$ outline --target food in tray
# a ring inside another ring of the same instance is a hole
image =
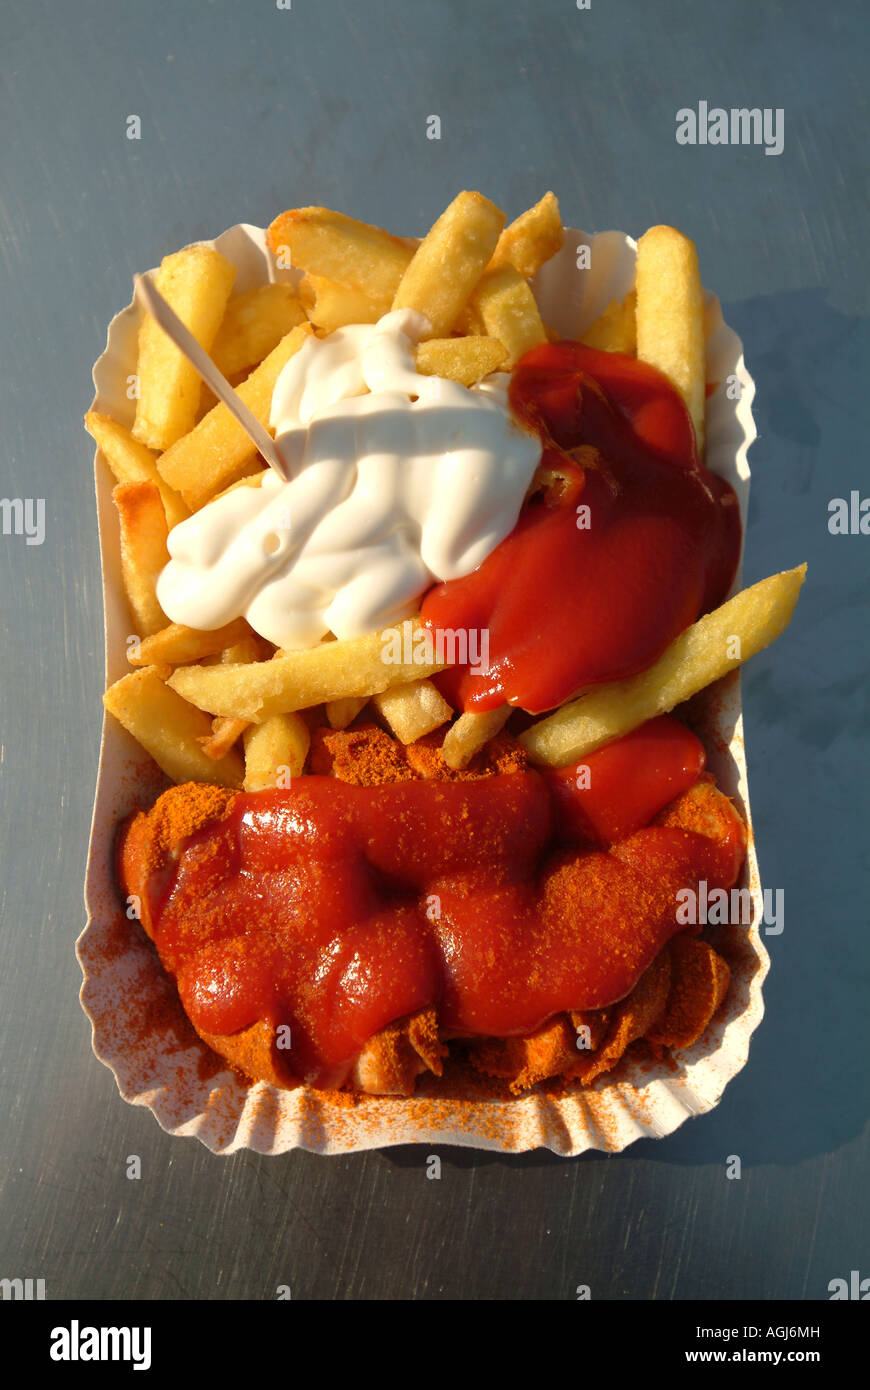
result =
[[[735,492],[703,465],[706,391],[702,293],[694,245],[672,227],[653,228],[639,241],[635,290],[606,309],[580,342],[562,342],[541,319],[531,280],[562,243],[561,217],[552,193],[512,223],[482,194],[461,192],[418,245],[323,208],[288,210],[267,233],[276,268],[294,267],[303,277],[232,295],[234,269],[218,251],[193,246],[164,261],[157,286],[275,439],[288,479],[268,469],[228,410],[197,387],[176,349],[146,315],[141,328],[134,430],[93,411],[86,420],[116,480],[123,578],[137,641],[129,643],[130,671],[106,691],[105,705],[175,784],[118,828],[117,877],[204,1041],[251,1080],[380,1094],[411,1094],[421,1073],[445,1086],[454,1067],[470,1067],[516,1095],[549,1077],[582,1087],[612,1069],[628,1047],[685,1048],[702,1035],[729,990],[728,963],[677,908],[685,889],[732,889],[743,870],[747,834],[740,813],[715,785],[701,741],[672,711],[777,637],[790,620],[806,567],[771,577],[729,599],[742,542]]]

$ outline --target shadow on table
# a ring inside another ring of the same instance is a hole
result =
[[[765,937],[772,964],[764,989],[766,1015],[753,1038],[747,1066],[729,1084],[716,1111],[686,1123],[668,1139],[638,1141],[626,1155],[675,1165],[720,1163],[735,1153],[746,1163],[792,1164],[812,1155],[834,1151],[861,1132],[869,1109],[864,1062],[870,1049],[867,1005],[870,867],[865,828],[870,817],[866,770],[868,725],[866,615],[870,600],[870,537],[829,533],[829,502],[856,489],[869,496],[865,463],[870,421],[870,332],[867,321],[842,315],[827,304],[823,289],[775,294],[725,306],[725,317],[741,336],[757,390],[754,411],[759,436],[751,451],[752,481],[744,572],[746,584],[806,560],[810,569],[792,627],[771,652],[760,654],[744,671],[743,694],[750,795],[763,885],[784,890],[784,931]],[[449,1148],[440,1153],[458,1168],[497,1164],[533,1169],[573,1162],[543,1150],[512,1156]],[[383,1151],[396,1165],[420,1164],[418,1146]],[[588,1152],[582,1162],[613,1162],[612,1156]]]

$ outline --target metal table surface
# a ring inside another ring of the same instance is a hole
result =
[[[571,1299],[587,1283],[594,1299],[827,1299],[830,1279],[870,1270],[867,1212],[867,657],[868,537],[828,532],[828,501],[867,490],[868,372],[866,7],[858,0],[734,0],[730,3],[483,0],[262,0],[138,0],[3,0],[0,393],[0,491],[10,498],[45,498],[44,543],[0,534],[2,871],[0,1276],[45,1278],[47,1298],[262,1299],[289,1283],[296,1299]],[[150,1113],[127,1106],[91,1050],[73,944],[83,924],[82,886],[101,719],[102,612],[90,441],[80,425],[108,320],[129,299],[131,275],[173,249],[242,220],[263,225],[287,205],[326,204],[403,233],[420,234],[459,188],[481,188],[512,216],[553,187],[568,225],[639,232],[659,220],[678,224],[699,243],[704,282],[719,293],[758,386],[746,582],[808,559],[809,577],[791,631],[745,670],[744,705],[752,800],[763,882],[785,891],[785,932],[766,941],[772,956],[764,1019],[745,1067],[714,1112],[618,1155],[564,1160],[543,1151],[512,1157],[441,1148],[442,1180],[427,1181],[424,1149],[404,1148],[353,1156],[213,1157],[197,1141],[164,1136]],[[713,105],[781,108],[785,147],[678,145],[676,111]],[[726,1179],[726,1157],[741,1155],[742,1179]],[[141,1155],[142,1179],[127,1180],[127,1155]],[[429,115],[441,116],[441,140],[425,138]],[[141,117],[141,140],[126,138],[128,115]]]

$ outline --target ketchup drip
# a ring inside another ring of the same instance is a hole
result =
[[[646,825],[660,810],[695,783],[705,767],[706,755],[701,741],[676,719],[661,715],[571,765],[542,770],[554,799],[562,841],[610,846]]]
[[[515,366],[509,395],[515,414],[540,432],[544,441],[543,464],[563,473],[566,483],[527,503],[513,532],[471,574],[431,589],[422,606],[423,621],[432,629],[489,631],[489,671],[456,667],[436,678],[450,702],[463,709],[486,710],[507,701],[535,714],[558,705],[583,688],[632,676],[652,664],[679,633],[726,597],[734,576],[740,548],[740,523],[736,495],[725,481],[710,474],[698,461],[692,423],[680,395],[656,369],[629,357],[563,342],[534,348]]]
[[[156,947],[166,968],[176,975],[181,1000],[194,1026],[207,1033],[229,1035],[263,1019],[291,1027],[292,1047],[285,1055],[295,1074],[314,1086],[340,1085],[366,1042],[389,1022],[435,1003],[441,1027],[459,1034],[501,1036],[531,1032],[560,1010],[603,1007],[625,996],[672,935],[683,929],[676,921],[676,892],[705,878],[709,886],[729,887],[739,871],[744,845],[742,824],[726,800],[710,789],[712,819],[646,827],[620,841],[611,851],[557,847],[553,796],[546,777],[532,771],[457,783],[412,781],[377,787],[354,787],[326,777],[306,776],[288,789],[236,795],[220,818],[203,825],[141,885]],[[132,835],[121,844],[121,880],[128,892],[137,880]],[[676,777],[687,778],[685,741],[676,735],[669,760]],[[649,787],[639,778],[637,804],[649,805]],[[623,799],[623,815],[638,816],[629,791]],[[663,769],[661,738],[654,757]],[[668,796],[666,775],[658,796]]]

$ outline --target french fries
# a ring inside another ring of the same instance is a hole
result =
[[[453,710],[430,680],[424,679],[404,685],[394,686],[372,697],[372,704],[387,723],[394,734],[403,744],[408,745],[439,727],[452,717]]]
[[[313,708],[323,703],[331,728],[345,729],[369,702],[399,740],[408,745],[451,720],[452,711],[429,678],[444,666],[415,660],[384,660],[384,633],[274,655],[241,618],[212,633],[168,623],[156,600],[156,578],[167,559],[166,532],[212,498],[238,487],[259,485],[264,475],[251,442],[220,403],[193,425],[198,380],[148,317],[140,332],[139,399],[133,432],[101,412],[90,411],[85,422],[119,484],[112,493],[120,512],[123,578],[141,644],[129,654],[136,672],[107,692],[106,704],[167,770],[216,781],[253,788],[275,784],[275,767],[304,770]],[[375,322],[392,308],[414,307],[430,321],[430,335],[416,347],[416,370],[471,386],[513,363],[548,337],[528,281],[564,242],[558,202],[551,192],[505,227],[504,213],[478,192],[460,192],[418,245],[339,213],[316,207],[292,209],[274,220],[266,237],[272,252],[306,273],[298,290],[276,282],[230,297],[235,271],[222,256],[196,245],[163,260],[157,285],[227,377],[250,372],[238,392],[267,428],[274,385],[281,370],[316,327],[321,336],[352,323]],[[775,639],[791,617],[805,566],[749,588],[683,633],[653,667],[636,678],[583,695],[532,726],[521,740],[535,763],[568,763],[684,700]],[[636,289],[608,306],[581,339],[590,347],[639,356],[669,377],[685,400],[703,449],[705,402],[703,299],[694,244],[674,228],[652,227],[638,242]],[[446,731],[442,751],[447,766],[459,771],[508,721],[507,705],[483,714],[462,713]],[[728,636],[739,638],[740,657],[726,654]],[[174,761],[168,749],[176,733],[180,744]],[[244,739],[245,763],[232,745]]]
[[[138,635],[146,636],[165,628],[167,621],[156,597],[156,580],[169,559],[167,544],[168,528],[159,489],[155,483],[147,481],[118,485],[112,495],[119,514],[122,578]]]
[[[284,283],[269,283],[233,297],[229,301],[211,351],[212,358],[225,377],[231,377],[260,363],[292,329],[306,320],[305,310],[291,286]]]
[[[245,763],[244,790],[249,792],[277,786],[286,786],[291,779],[302,775],[310,744],[310,732],[303,718],[296,713],[274,715],[261,724],[250,725],[244,733]]]
[[[467,336],[455,338],[431,339],[418,345],[416,356],[416,370],[423,375],[435,375],[469,386],[476,384],[485,376],[506,366],[508,359],[507,349],[497,338],[485,336]]]
[[[246,632],[222,650],[220,656],[221,663],[225,665],[245,664],[267,659],[269,652],[269,645],[262,639],[245,623]]]
[[[240,641],[251,631],[245,619],[237,619],[223,627],[212,631],[200,631],[181,624],[172,623],[145,637],[129,653],[130,664],[137,667],[164,664],[177,665],[195,662],[207,656],[219,654],[231,643]]]
[[[212,634],[200,634],[205,638],[216,639],[219,635],[223,642],[230,640],[230,645],[223,647],[217,658],[221,664],[241,664],[266,659],[268,646],[249,626],[244,620],[238,620]],[[201,740],[203,749],[210,758],[219,759],[234,746],[243,733],[250,727],[250,721],[234,717],[216,716],[212,721],[212,733],[209,738]],[[215,662],[215,654],[210,650],[202,659]],[[165,679],[171,675],[172,668],[167,666]],[[208,645],[213,648],[213,641]]]
[[[222,403],[217,405],[186,435],[165,452],[158,461],[158,468],[164,480],[181,494],[186,504],[193,510],[200,509],[212,496],[253,471],[258,452],[246,433]],[[238,388],[238,394],[262,424],[268,428],[272,394],[278,374],[313,331],[308,323],[294,327]]]
[[[152,317],[146,314],[140,326],[137,371],[139,393],[133,435],[140,442],[155,450],[165,450],[193,427],[200,394],[200,376]],[[216,251],[203,245],[193,245],[163,259],[155,280],[156,287],[207,353],[211,348],[223,316],[236,274],[235,266]]]
[[[442,745],[442,755],[447,766],[455,770],[463,769],[484,745],[502,729],[513,710],[506,704],[493,710],[482,712],[469,711],[462,713],[448,731]]]
[[[216,717],[212,722],[212,732],[209,738],[198,738],[204,751],[208,757],[214,760],[221,760],[237,742],[246,729],[250,727],[248,721],[222,717]]]
[[[197,781],[214,783],[233,788],[241,787],[244,770],[239,755],[231,751],[218,761],[209,759],[199,741],[212,733],[209,717],[188,703],[162,681],[153,667],[128,673],[111,686],[104,695],[104,706],[144,748],[173,782]]]
[[[636,307],[637,357],[658,369],[671,381],[685,401],[694,425],[699,455],[703,455],[705,440],[706,379],[703,297],[696,247],[691,240],[672,227],[656,225],[639,238],[636,271]]]
[[[482,317],[470,300],[462,310],[453,328],[453,333],[463,336],[487,337]]]
[[[480,315],[487,334],[501,342],[507,352],[507,365],[511,366],[526,352],[548,340],[533,294],[526,281],[511,265],[486,273],[472,296],[472,305]]]
[[[632,290],[620,301],[612,301],[602,313],[587,329],[580,340],[588,347],[610,352],[618,352],[634,357],[637,353],[636,312],[636,291]]]
[[[367,697],[348,697],[325,702],[325,711],[330,727],[335,730],[342,730],[349,726],[359,714],[368,702]]]
[[[325,208],[307,207],[283,212],[268,228],[267,243],[281,264],[289,250],[288,264],[358,290],[375,301],[391,301],[414,252],[404,241],[378,228]]]
[[[459,194],[435,223],[414,254],[396,290],[392,309],[413,308],[429,320],[430,330],[425,336],[435,338],[447,336],[459,316],[496,247],[505,219],[502,211],[479,193],[466,191]]]
[[[322,276],[307,273],[300,285],[300,300],[315,327],[327,333],[355,323],[373,323],[390,310],[391,297],[375,299],[355,287],[341,284]]]
[[[193,705],[212,714],[240,717],[260,724],[275,714],[287,713],[348,696],[369,697],[391,687],[437,673],[446,663],[413,658],[426,656],[424,643],[415,645],[420,629],[414,624],[408,646],[409,660],[393,660],[390,649],[394,628],[343,641],[324,642],[320,646],[275,657],[268,661],[238,666],[190,666],[176,668],[168,684]]]
[[[127,429],[107,415],[90,410],[84,417],[85,426],[97,444],[118,483],[153,482],[158,487],[163,504],[167,523],[170,529],[190,515],[190,511],[179,494],[167,485],[159,473],[155,454],[133,437]]]
[[[807,571],[805,564],[755,583],[697,621],[673,641],[659,660],[635,677],[594,689],[528,729],[519,739],[535,763],[563,767],[657,716],[668,712],[772,643],[789,624]]]
[[[528,279],[535,275],[542,265],[560,249],[565,238],[557,199],[552,192],[547,192],[539,202],[522,214],[503,230],[487,269],[494,270],[510,264],[520,275]]]
[[[267,466],[253,473],[246,474],[242,477],[221,491],[212,500],[216,499],[243,487],[257,487],[261,486],[264,479],[269,470]]]

